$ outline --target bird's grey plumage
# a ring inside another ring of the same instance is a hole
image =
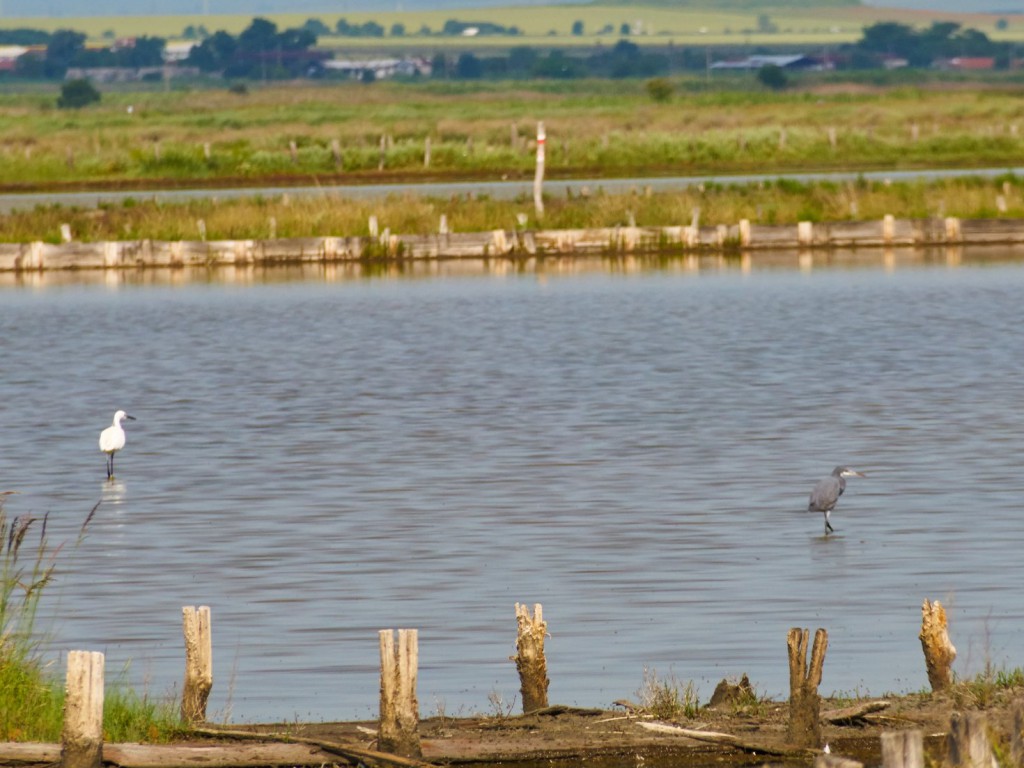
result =
[[[848,467],[837,466],[828,477],[822,479],[813,488],[809,498],[808,511],[824,513],[825,525],[825,536],[834,531],[830,523],[830,514],[846,487],[846,477],[854,476],[865,477],[865,475]]]

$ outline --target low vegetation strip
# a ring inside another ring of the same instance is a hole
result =
[[[900,219],[1024,219],[1024,180],[1010,174],[991,178],[965,177],[924,181],[775,182],[744,184],[704,184],[666,193],[639,188],[623,195],[570,183],[548,182],[543,218],[538,220],[532,199],[497,200],[473,195],[440,199],[408,193],[379,199],[351,199],[329,194],[306,196],[279,195],[218,200],[215,195],[176,205],[138,198],[92,208],[37,207],[0,216],[0,243],[95,243],[113,241],[211,241],[371,237],[387,232],[409,236],[506,231],[599,229],[631,227],[670,227],[694,224],[732,226],[745,219],[753,226],[794,226],[799,222],[826,223],[879,222],[888,214]]]

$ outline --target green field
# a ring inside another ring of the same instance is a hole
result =
[[[783,7],[761,11],[711,10],[634,5],[552,6],[507,7],[420,12],[382,12],[314,15],[332,29],[340,17],[355,25],[374,20],[389,31],[395,22],[405,25],[407,36],[378,38],[323,37],[320,44],[332,47],[406,50],[457,46],[469,49],[512,45],[567,46],[615,43],[621,24],[628,24],[633,28],[632,41],[642,44],[713,45],[788,45],[835,44],[857,40],[863,28],[879,21],[893,21],[925,27],[936,20],[950,20],[981,31],[996,40],[1024,40],[1024,20],[1011,15],[968,13],[957,14],[857,6],[808,8]],[[28,27],[51,30],[65,27],[82,31],[95,40],[114,36],[155,35],[178,39],[187,25],[204,26],[211,32],[222,29],[236,35],[248,25],[252,16],[191,15],[183,16],[64,18],[40,17],[4,19],[3,27]],[[471,38],[415,35],[424,26],[436,32],[450,19],[518,26],[525,34],[516,37],[492,36]],[[281,29],[302,25],[312,14],[267,14]],[[758,33],[758,16],[764,13],[779,30],[773,34]],[[584,35],[571,35],[572,24],[584,19]],[[997,30],[996,25],[1001,17],[1009,23],[1005,30]],[[597,34],[604,26],[611,24],[614,34]]]
[[[307,183],[317,180],[411,180],[434,178],[511,178],[531,175],[534,161],[531,143],[539,120],[547,123],[549,175],[557,177],[766,172],[825,169],[1016,166],[1024,149],[1024,95],[1017,86],[953,84],[945,74],[941,86],[886,88],[838,82],[819,72],[796,79],[797,87],[779,94],[759,88],[753,75],[677,78],[669,81],[675,92],[667,102],[653,101],[641,80],[601,80],[508,82],[334,83],[251,86],[248,93],[233,93],[222,85],[205,90],[106,90],[100,104],[79,110],[56,110],[57,86],[0,96],[0,186],[12,189],[125,185]],[[428,138],[432,147],[428,165],[424,156]]]

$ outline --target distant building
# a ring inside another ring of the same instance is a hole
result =
[[[385,79],[396,77],[430,76],[432,69],[430,61],[422,58],[414,57],[401,59],[393,58],[386,58],[360,61],[350,60],[331,59],[323,62],[323,69],[328,72],[334,72],[355,79],[361,79],[371,72],[374,79]]]
[[[894,56],[886,56],[882,61],[883,68],[887,70],[893,70],[909,67],[909,61],[905,58]]]
[[[934,63],[933,66],[938,69],[949,70],[991,70],[995,68],[995,59],[992,57],[953,57],[955,58],[941,60]]]
[[[16,45],[0,45],[0,72],[14,72],[19,58],[30,50],[28,47]]]
[[[68,69],[65,76],[65,80],[86,79],[96,83],[113,83],[168,80],[179,77],[196,77],[200,76],[200,70],[194,67],[166,66],[151,66],[149,67],[73,67]]]
[[[765,66],[776,66],[783,69],[834,70],[834,64],[831,59],[807,56],[803,54],[791,54],[789,55],[753,55],[742,59],[715,61],[710,66],[711,70],[758,70]]]
[[[170,41],[165,44],[162,56],[165,62],[178,62],[186,60],[194,47],[199,44],[192,41]]]

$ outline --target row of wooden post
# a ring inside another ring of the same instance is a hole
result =
[[[379,631],[381,669],[378,744],[379,750],[404,757],[422,756],[418,732],[419,710],[416,688],[418,675],[418,630],[398,629],[396,643],[393,629]],[[102,753],[104,654],[78,650],[69,652],[67,662],[67,692],[62,748],[63,768],[100,768]],[[790,683],[790,715],[788,739],[793,746],[817,749],[822,744],[819,688],[829,638],[825,629],[817,629],[808,660],[809,630],[795,627],[788,632]],[[207,701],[213,684],[211,616],[209,607],[183,607],[183,629],[186,653],[186,665],[181,707],[182,720],[193,724],[205,721]],[[535,604],[532,614],[527,606],[516,603],[517,636],[515,661],[520,680],[523,712],[528,713],[547,708],[549,680],[544,647],[547,629],[541,604]],[[952,683],[951,666],[957,652],[948,638],[946,613],[940,603],[926,600],[922,607],[922,629],[920,635],[930,682],[934,691],[946,690]],[[920,747],[891,744],[882,748],[907,753]],[[961,726],[965,740],[976,739],[969,721]],[[836,764],[824,768],[845,768]]]

